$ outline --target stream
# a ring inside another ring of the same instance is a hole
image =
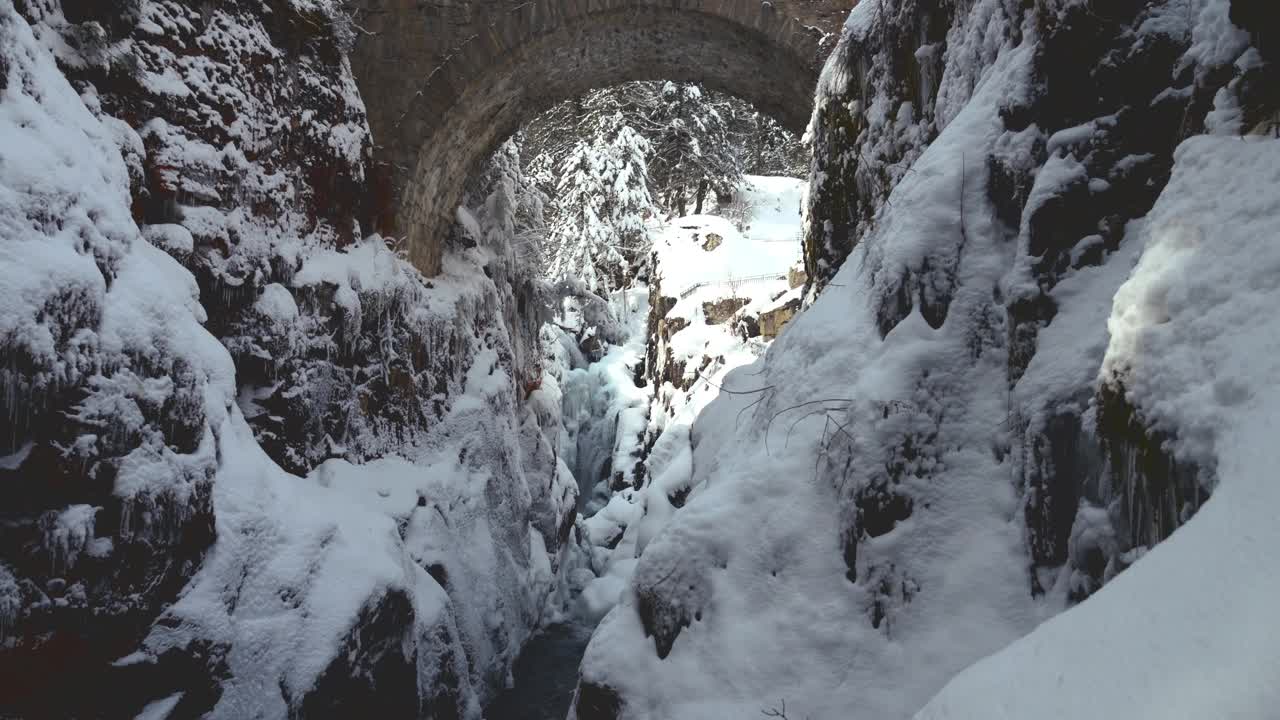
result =
[[[565,720],[577,683],[579,666],[594,627],[571,611],[564,621],[551,624],[541,630],[525,644],[513,668],[514,684],[495,697],[485,710],[486,720]],[[586,513],[596,485],[611,457],[614,435],[608,404],[600,405],[599,376],[584,367],[568,372],[564,396],[564,406],[569,432],[564,449],[564,459],[579,480],[579,512]]]
[[[630,342],[612,347],[605,356],[590,363],[573,344],[566,347],[571,367],[566,371],[563,382],[562,410],[565,433],[559,440],[560,457],[577,479],[579,487],[579,513],[585,518],[601,508],[606,499],[601,481],[610,475],[622,412],[646,395],[630,384],[636,359],[643,357],[648,301],[647,292],[633,292],[621,295],[631,333]],[[576,593],[563,620],[546,626],[527,642],[513,666],[514,685],[499,693],[485,708],[486,720],[565,720],[578,682],[578,670],[598,617],[590,621],[575,609]],[[629,385],[630,393],[621,388]]]
[[[565,720],[577,682],[579,665],[592,632],[592,628],[580,622],[570,622],[549,625],[532,638],[523,649],[514,666],[514,686],[500,693],[491,703],[485,713],[486,720]]]

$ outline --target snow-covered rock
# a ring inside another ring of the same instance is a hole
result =
[[[0,715],[272,717],[367,712],[476,718],[488,696],[507,682],[513,657],[561,592],[562,553],[574,526],[576,489],[555,447],[559,405],[537,395],[542,369],[543,290],[501,232],[448,252],[442,276],[426,280],[380,237],[358,238],[368,131],[342,48],[344,27],[337,3],[296,0],[189,5],[163,0],[110,4],[0,1],[0,316],[0,372],[4,385],[0,469]]]
[[[651,289],[646,374],[661,407],[669,411],[684,404],[682,397],[696,383],[734,365],[748,361],[763,350],[763,342],[748,342],[759,334],[759,316],[788,290],[788,271],[798,264],[799,212],[803,183],[791,178],[746,176],[731,201],[715,215],[695,215],[669,220],[654,235],[654,279]],[[747,353],[736,358],[726,357],[735,353]]]
[[[1280,329],[1271,310],[1280,299],[1276,237],[1280,234],[1280,194],[1257,190],[1280,183],[1280,143],[1275,140],[1201,137],[1188,140],[1178,149],[1172,177],[1149,216],[1133,231],[1144,250],[1132,274],[1116,294],[1109,322],[1111,338],[1102,368],[1103,382],[1123,384],[1126,398],[1149,426],[1170,433],[1172,455],[1216,470],[1213,497],[1185,525],[1086,602],[1042,625],[1027,637],[960,674],[916,717],[923,718],[1268,717],[1280,701],[1280,646],[1274,641],[1276,622],[1270,601],[1280,589],[1273,549],[1278,542],[1275,431],[1279,421]]]
[[[1010,651],[957,680],[930,717],[995,717],[1007,697],[1012,718],[1043,714],[1042,698],[1063,697],[1062,717],[1228,711],[1256,718],[1273,698],[1262,677],[1276,662],[1264,640],[1236,659],[1225,647],[1275,622],[1215,622],[1214,656],[1232,679],[1188,706],[1180,703],[1207,679],[1165,675],[1179,630],[1202,622],[1209,589],[1133,625],[1134,652],[1161,654],[1145,667],[1121,653],[1105,658],[1108,639],[1149,606],[1166,604],[1174,566],[1224,574],[1212,592],[1239,585],[1232,607],[1253,619],[1276,568],[1252,554],[1255,577],[1225,580],[1238,566],[1219,557],[1220,544],[1190,531],[1224,491],[1223,456],[1182,450],[1202,446],[1205,426],[1273,422],[1250,407],[1254,385],[1201,354],[1210,337],[1263,356],[1273,332],[1259,327],[1254,340],[1208,332],[1208,325],[1254,330],[1237,316],[1268,296],[1268,280],[1229,290],[1254,275],[1228,261],[1219,274],[1193,283],[1192,245],[1178,232],[1148,260],[1156,221],[1141,216],[1181,206],[1205,222],[1264,241],[1274,184],[1265,153],[1255,162],[1209,161],[1218,150],[1195,139],[1179,153],[1171,197],[1188,197],[1233,163],[1242,173],[1227,191],[1248,197],[1216,214],[1162,195],[1183,136],[1231,128],[1208,117],[1246,106],[1254,123],[1277,107],[1261,87],[1276,67],[1257,64],[1236,32],[1217,31],[1229,5],[1218,0],[1123,5],[1102,18],[1089,3],[1062,0],[1031,5],[989,0],[961,3],[859,2],[823,75],[810,134],[816,153],[807,202],[806,256],[810,303],[756,364],[730,373],[691,431],[691,492],[640,555],[629,589],[598,629],[582,662],[578,718],[722,718],[785,712],[790,717],[909,717],[965,667],[1013,642],[1072,604],[1084,603]],[[1106,671],[1123,665],[1130,683],[1117,695]],[[1189,534],[1201,538],[1177,556],[1161,550]],[[1265,386],[1265,360],[1237,370]],[[1050,659],[1025,689],[1017,679],[1043,658]],[[1150,586],[1124,578],[1156,564]],[[1176,310],[1205,321],[1161,324]],[[1240,257],[1266,257],[1240,239]],[[1267,522],[1263,500],[1248,526]],[[1107,619],[1105,607],[1124,602],[1126,610]],[[1194,639],[1177,651],[1193,659]],[[1227,499],[1217,512],[1240,513]]]

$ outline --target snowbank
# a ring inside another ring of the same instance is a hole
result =
[[[1145,248],[1133,274],[1115,295],[1103,382],[1123,382],[1127,398],[1153,426],[1174,434],[1173,452],[1202,465],[1217,467],[1218,484],[1211,499],[1190,521],[1084,603],[1050,621],[1022,640],[957,676],[917,718],[1268,718],[1280,702],[1280,655],[1273,599],[1280,593],[1280,569],[1273,550],[1280,542],[1280,489],[1274,469],[1280,461],[1274,438],[1280,426],[1280,325],[1272,310],[1280,300],[1280,195],[1280,141],[1203,138],[1187,140],[1178,150],[1173,176],[1136,238]]]
[[[803,191],[803,181],[780,177],[746,176],[731,205],[723,210],[734,217],[711,215],[693,215],[671,220],[655,232],[654,249],[665,295],[678,296],[699,287],[711,287],[723,294],[728,285],[755,285],[762,275],[784,276],[788,268],[799,260],[800,197]]]
[[[955,156],[991,146],[1000,134],[995,105],[1021,88],[1034,50],[1030,42],[1001,56],[970,103],[894,191],[892,203],[915,211],[890,215],[877,234],[859,246],[825,293],[794,321],[759,363],[727,374],[723,393],[700,415],[692,431],[692,490],[687,503],[648,545],[636,569],[632,593],[600,626],[584,658],[583,680],[613,687],[626,701],[626,718],[718,718],[752,715],[785,704],[792,717],[843,717],[854,706],[866,717],[900,718],[913,712],[957,670],[1033,628],[1042,613],[1026,590],[1018,526],[1010,521],[1018,500],[991,452],[1004,404],[980,389],[1003,381],[1003,358],[998,352],[970,355],[968,325],[954,321],[932,328],[918,310],[909,314],[881,341],[877,310],[905,269],[918,265],[927,248],[935,259],[962,245],[959,202],[969,203],[965,262],[959,263],[949,317],[966,318],[981,310],[1003,271],[1004,248],[981,211],[982,165],[970,166],[964,181]],[[842,512],[862,493],[911,498],[915,511],[859,540],[850,558]]]

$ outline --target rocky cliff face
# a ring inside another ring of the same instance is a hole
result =
[[[1192,135],[1261,133],[1276,110],[1274,61],[1247,2],[1108,3],[983,0],[957,3],[863,1],[853,12],[820,83],[810,132],[815,153],[804,244],[810,303],[756,366],[725,379],[738,393],[711,404],[693,427],[693,491],[663,534],[650,543],[635,570],[631,598],[604,620],[584,658],[581,691],[594,700],[579,717],[732,716],[782,710],[793,716],[842,717],[854,706],[867,717],[908,717],[961,668],[1033,629],[1043,618],[1087,597],[1194,516],[1216,486],[1215,454],[1200,451],[1203,430],[1154,416],[1159,400],[1137,401],[1123,361],[1104,366],[1112,301],[1143,249],[1146,216],[1168,181],[1179,143]]]
[[[542,290],[497,232],[503,220],[478,212],[478,233],[458,232],[439,278],[424,279],[378,237],[360,239],[369,133],[344,53],[352,30],[335,3],[301,1],[193,4],[155,0],[113,4],[34,0],[0,4],[0,129],[5,147],[0,200],[4,433],[0,443],[0,674],[0,712],[130,716],[151,701],[169,702],[180,715],[326,715],[358,702],[408,717],[473,717],[537,622],[573,518],[575,490],[553,447],[559,404],[539,393]],[[359,464],[391,453],[409,459],[403,465]],[[83,681],[76,693],[62,692],[68,672]]]
[[[1211,34],[1197,41],[1193,34],[1201,3],[1129,3],[1100,12],[1087,3],[1045,3],[1030,12],[1016,3],[974,4],[986,15],[966,17],[963,3],[889,2],[849,30],[825,71],[812,126],[816,147],[805,246],[812,291],[820,290],[856,244],[883,223],[889,193],[909,172],[922,150],[959,115],[1003,45],[1020,43],[1029,28],[1037,38],[1027,91],[1003,100],[997,110],[1006,133],[989,153],[960,148],[958,197],[978,188],[995,214],[995,230],[1017,248],[1011,276],[994,291],[1002,295],[980,328],[1004,334],[992,341],[1007,346],[1007,379],[1013,401],[1009,409],[1033,567],[1055,569],[1068,562],[1077,571],[1071,595],[1078,600],[1126,565],[1126,559],[1166,537],[1206,499],[1213,468],[1183,467],[1161,452],[1169,437],[1149,432],[1118,384],[1093,390],[1090,375],[1052,389],[1034,382],[1019,383],[1037,352],[1039,331],[1053,322],[1060,302],[1052,292],[1065,277],[1101,263],[1117,251],[1129,222],[1148,213],[1168,179],[1176,146],[1184,138],[1206,132],[1248,132],[1272,116],[1278,100],[1264,79],[1276,71],[1250,43],[1248,27],[1260,28],[1248,3],[1232,3],[1228,16],[1200,22],[1239,23],[1225,39]],[[954,296],[967,219],[962,214],[955,253],[925,252],[901,267],[875,268],[890,276],[877,302],[877,324],[883,337],[915,309],[935,328],[946,322]],[[1084,539],[1071,548],[1074,522],[1081,502],[1093,508],[1108,507],[1113,525],[1099,547]],[[878,515],[880,509],[859,507],[862,517]],[[971,42],[996,24],[1004,30]],[[1044,591],[1038,574],[1032,574],[1033,591]]]

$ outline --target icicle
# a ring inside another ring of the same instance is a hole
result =
[[[21,606],[21,597],[15,577],[6,565],[0,562],[0,645],[3,645],[16,626]]]
[[[42,547],[50,558],[50,573],[54,575],[71,570],[80,556],[94,538],[94,526],[97,512],[102,508],[83,504],[69,506],[60,513],[49,511],[39,519],[39,525],[42,531]]]

